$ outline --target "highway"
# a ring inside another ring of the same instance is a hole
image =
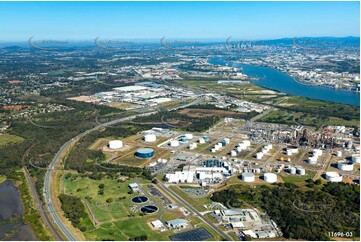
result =
[[[200,219],[206,223],[222,236],[227,240],[232,242],[232,238],[227,234],[211,222],[205,217],[197,210],[195,208],[185,201],[178,195],[170,189],[164,185],[161,181],[158,180],[158,184],[174,198],[181,204],[188,209],[198,216]]]
[[[75,142],[80,138],[94,131],[119,123],[127,121],[134,119],[138,117],[148,116],[156,113],[159,111],[153,111],[151,112],[143,113],[111,121],[106,123],[100,124],[91,129],[87,130],[80,134],[79,134],[68,141],[60,148],[49,165],[48,169],[46,172],[44,182],[44,191],[45,203],[48,210],[55,224],[58,228],[64,235],[67,240],[72,241],[76,241],[77,239],[62,221],[60,217],[55,208],[54,203],[51,196],[52,184],[52,176],[54,168],[57,162],[63,154],[70,146],[74,142]],[[173,111],[177,109],[184,108],[188,106],[194,105],[198,103],[204,99],[202,95],[197,98],[197,99],[190,103],[179,107],[171,109],[167,111]]]

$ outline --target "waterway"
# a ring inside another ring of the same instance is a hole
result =
[[[23,214],[24,210],[24,206],[21,200],[20,194],[18,188],[14,185],[12,181],[6,180],[0,184],[0,241],[32,241],[37,240],[35,236],[34,232],[30,226],[26,225],[22,219]]]
[[[243,73],[247,75],[252,78],[256,78],[258,80],[251,80],[251,82],[262,87],[273,90],[292,95],[327,101],[358,106],[360,106],[360,93],[355,92],[312,85],[303,84],[297,81],[289,75],[280,71],[267,67],[237,63],[233,63],[229,62],[223,57],[218,57],[214,58],[211,58],[207,61],[212,64],[222,65],[226,65],[243,68]]]

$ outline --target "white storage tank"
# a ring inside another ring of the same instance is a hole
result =
[[[224,140],[228,145],[230,143],[230,139],[228,138],[224,138]]]
[[[308,162],[311,164],[316,164],[317,162],[317,158],[319,157],[313,156],[312,156],[308,158]]]
[[[268,149],[264,149],[266,148],[262,149],[261,153],[262,152],[264,154],[268,153]]]
[[[263,155],[263,153],[259,152],[256,154],[256,159],[260,159],[258,160],[262,159]]]
[[[266,144],[266,147],[269,151],[270,150],[274,147],[273,146],[272,144],[268,144],[267,146]]]
[[[322,150],[318,149],[314,149],[313,152],[314,156],[321,156],[322,154]]]
[[[170,146],[173,147],[178,147],[179,145],[179,141],[177,140],[171,140],[170,142]]]
[[[246,146],[247,147],[251,145],[251,142],[249,140],[245,140],[243,141],[242,141]]]
[[[205,144],[205,142],[204,138],[200,138],[199,141],[200,144]]]
[[[296,175],[296,168],[295,167],[291,167],[287,170],[289,170],[289,173],[294,175],[295,173]]]
[[[290,155],[300,152],[299,151],[297,146],[288,146],[286,150],[288,156],[290,152]]]
[[[119,149],[123,147],[123,142],[119,140],[111,140],[113,141],[109,141],[108,146],[110,149]]]
[[[361,159],[359,154],[355,154],[353,155],[352,156],[352,162],[356,163],[360,163]]]
[[[300,167],[299,168],[298,167],[296,171],[298,175],[305,175],[306,173],[305,169]]]
[[[144,136],[144,141],[147,142],[156,142],[156,135],[152,134],[148,134]]]
[[[337,157],[341,157],[342,155],[342,151],[337,151],[336,154]]]
[[[242,148],[238,146],[236,149],[238,152],[242,151]]]
[[[263,176],[264,181],[268,182],[269,183],[273,183],[277,182],[277,175],[273,173],[265,173]]]
[[[214,149],[213,147],[211,150],[212,153],[215,153],[216,151],[215,147]]]
[[[184,135],[188,140],[193,139],[193,134],[189,133],[188,133]]]
[[[337,165],[338,169],[339,169],[343,171],[352,171],[354,168],[354,164],[351,162],[349,162],[345,160],[340,160]]]
[[[325,176],[328,181],[333,182],[342,182],[342,175],[338,174],[340,173],[334,172],[326,172]]]
[[[234,157],[238,154],[237,153],[235,150],[232,150],[230,153],[231,156]]]
[[[254,182],[255,180],[255,175],[252,173],[250,173],[246,172],[248,173],[243,173],[241,177],[241,179],[245,182]]]

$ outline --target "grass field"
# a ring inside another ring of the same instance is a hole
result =
[[[111,103],[107,103],[106,106],[112,107],[120,109],[124,109],[133,107],[134,105],[129,103],[117,102],[109,102]]]
[[[24,141],[24,138],[23,138],[19,136],[7,134],[3,134],[1,135],[0,136],[0,146],[1,146],[11,143],[15,143]]]
[[[88,229],[83,233],[88,240],[129,240],[129,238],[145,235],[147,235],[148,240],[169,240],[168,236],[173,233],[172,231],[161,233],[162,232],[153,231],[147,223],[157,219],[157,214],[144,216],[139,212],[132,212],[131,207],[135,205],[131,200],[136,194],[128,194],[129,189],[128,185],[134,181],[134,179],[127,180],[123,182],[119,182],[115,179],[105,178],[101,180],[93,180],[87,177],[82,177],[79,175],[72,175],[63,179],[65,191],[68,194],[84,199],[88,199],[91,209],[99,223],[96,227],[90,223],[83,224]],[[99,195],[99,184],[104,184],[104,195]],[[146,184],[150,182],[141,178],[136,181],[140,184]],[[173,217],[178,215],[175,212],[170,212],[165,216]],[[110,198],[114,199],[110,204],[105,201]]]

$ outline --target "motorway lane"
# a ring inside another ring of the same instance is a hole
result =
[[[73,138],[65,143],[56,154],[49,166],[45,176],[44,183],[44,191],[45,203],[55,224],[57,225],[59,229],[69,241],[76,241],[76,237],[72,233],[63,223],[60,218],[53,204],[51,195],[50,190],[51,192],[51,176],[55,166],[57,162],[63,153],[72,143],[74,141],[86,135],[91,132],[111,125],[130,120],[134,119],[138,117],[147,116],[157,113],[159,111],[154,111],[152,112],[144,113],[131,116],[101,124],[78,135]],[[173,111],[180,108],[184,108],[198,103],[203,100],[203,96],[199,96],[195,101],[177,108],[170,109],[169,111]]]
[[[229,235],[224,232],[211,222],[205,217],[197,210],[195,208],[185,201],[178,195],[170,189],[164,185],[161,181],[158,180],[158,184],[174,198],[185,207],[187,208],[199,217],[199,218],[210,226],[217,232],[229,241],[232,241],[232,239]]]

